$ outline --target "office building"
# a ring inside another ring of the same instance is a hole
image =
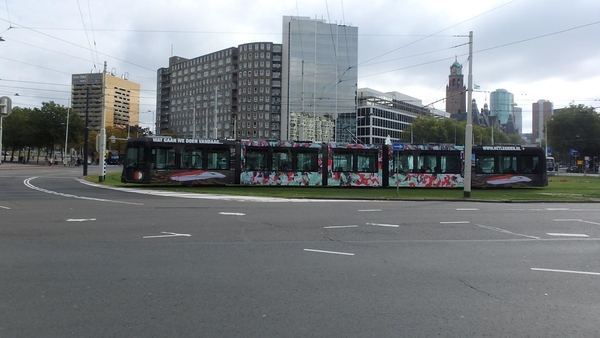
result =
[[[157,112],[156,121],[159,134],[169,131],[180,137],[201,138],[279,139],[281,127],[281,45],[270,42],[254,42],[233,47],[190,59],[174,56],[169,59],[169,67],[159,69],[157,76]]]
[[[506,90],[504,89],[498,89],[490,93],[490,116],[495,118],[494,126],[501,126],[506,125],[511,114],[513,110],[512,108],[514,104],[514,95]]]
[[[547,100],[540,100],[532,104],[532,142],[538,143],[546,139],[545,125],[552,115],[553,113],[553,103]]]
[[[101,126],[103,107],[105,110],[105,127],[118,126],[124,127],[129,126],[139,125],[140,89],[140,84],[130,81],[124,77],[118,77],[111,73],[90,73],[86,74],[72,74],[71,108],[85,121],[87,108],[88,119],[88,123],[90,130],[99,131]]]
[[[438,118],[447,118],[446,113],[423,106],[421,100],[398,92],[388,92],[384,93],[368,88],[362,88],[358,90],[357,102],[358,108],[358,113],[356,117],[351,116],[340,115],[340,121],[346,121],[346,125],[342,126],[348,131],[356,130],[356,136],[352,135],[352,140],[347,141],[369,144],[384,144],[388,138],[393,142],[401,142],[410,143],[414,141],[413,138],[411,125],[414,118],[421,116],[432,115]]]
[[[348,140],[351,136],[344,126],[346,119],[338,120],[338,116],[356,115],[357,66],[358,54],[358,28],[344,25],[326,23],[325,20],[311,19],[307,17],[283,16],[283,59],[281,109],[281,138],[287,140],[304,139],[321,142]]]
[[[513,120],[515,129],[515,133],[521,135],[523,134],[523,125],[522,112],[522,108],[518,107],[516,103],[515,102],[512,106],[512,108]]]

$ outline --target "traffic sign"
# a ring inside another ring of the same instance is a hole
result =
[[[6,96],[2,96],[1,98],[0,96],[0,116],[9,116],[12,112],[12,102],[10,98]]]
[[[405,144],[401,143],[394,142],[392,145],[392,150],[397,151],[403,151],[404,149],[404,145]]]

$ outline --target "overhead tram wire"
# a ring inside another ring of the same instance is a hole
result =
[[[65,43],[83,49],[87,50],[90,48],[85,47],[69,41],[50,35],[31,28],[24,26],[20,25],[12,28],[20,28],[28,30],[36,33]],[[156,69],[149,68],[117,57],[105,53],[99,52],[97,53],[101,55],[108,57],[112,59],[144,69],[155,73]],[[7,21],[5,20],[0,18],[0,21]]]
[[[476,18],[491,12],[497,10],[514,2],[518,0],[513,0],[504,4],[487,11],[486,11],[468,19],[443,29],[439,31],[428,35],[420,39],[414,41],[382,54],[376,57],[363,62],[364,63],[369,62],[376,59],[394,52],[419,42],[436,35],[440,33],[467,22],[472,20]]]
[[[90,1],[88,0],[88,14],[90,19],[90,23],[92,32],[92,37],[94,45],[94,50],[96,54],[96,59],[98,62],[99,64],[99,58],[98,54],[97,45],[95,37],[95,29],[93,24],[93,20],[91,10]]]
[[[85,20],[84,20],[80,5],[79,0],[77,0],[77,4],[80,15],[80,19],[81,18],[84,30],[88,45],[89,48],[87,49],[90,51],[92,59],[92,62],[94,69],[97,69],[96,65],[96,61],[94,58],[94,54],[91,45],[88,33],[87,28],[85,24]]]
[[[594,22],[578,26],[562,30],[551,33],[541,35],[517,41],[488,48],[480,50],[479,51],[473,53],[479,53],[488,51],[496,49],[521,43],[530,41],[547,37],[555,35],[560,34],[574,30],[583,28],[588,27],[594,25],[600,24],[600,21],[595,21],[597,22]]]

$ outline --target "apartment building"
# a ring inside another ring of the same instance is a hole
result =
[[[140,89],[140,85],[123,77],[118,77],[111,73],[89,73],[85,74],[72,74],[71,105],[72,109],[85,121],[87,111],[88,119],[88,123],[90,130],[99,131],[101,127],[102,115],[102,110],[105,109],[105,127],[114,126],[128,126],[139,125]]]

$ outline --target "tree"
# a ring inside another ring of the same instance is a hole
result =
[[[11,115],[3,119],[3,144],[6,149],[12,148],[11,162],[15,152],[25,148],[29,143],[31,139],[31,134],[30,117],[31,109],[26,108],[14,107]]]
[[[600,116],[595,112],[593,107],[587,107],[583,105],[572,105],[557,111],[547,123],[548,144],[552,147],[554,156],[568,162],[571,160],[571,150],[576,150],[580,159],[584,156],[598,156],[600,153]]]

